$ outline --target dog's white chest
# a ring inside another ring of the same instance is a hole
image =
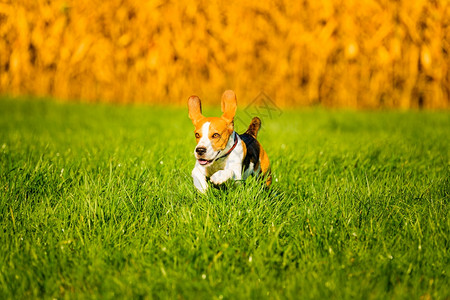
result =
[[[206,173],[206,177],[210,177],[215,173],[220,170],[224,170],[226,164],[226,160],[225,158],[223,159],[219,159],[209,166],[208,165],[205,169]]]

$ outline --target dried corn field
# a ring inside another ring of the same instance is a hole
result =
[[[32,0],[9,0],[0,2],[0,94],[47,96],[63,99],[81,99],[89,101],[170,103],[182,105],[193,92],[217,102],[223,90],[229,88],[235,89],[241,102],[249,102],[262,90],[281,106],[299,106],[320,104],[325,106],[360,108],[450,108],[450,2],[446,0],[427,1],[423,0],[363,0],[245,1],[186,1],[182,2],[117,0],[107,1],[76,0],[54,1]]]

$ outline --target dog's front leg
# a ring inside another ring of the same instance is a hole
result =
[[[192,172],[192,174],[194,185],[201,193],[205,193],[208,187],[208,186],[205,175],[199,170],[196,168],[194,168]]]
[[[210,177],[210,181],[215,184],[218,185],[223,183],[231,179],[235,180],[239,180],[238,181],[242,179],[242,170],[241,172],[242,167],[241,163],[235,162],[236,161],[232,161],[227,163],[227,165],[224,170],[220,170],[215,173]]]
[[[215,184],[218,185],[219,185],[229,180],[230,179],[234,179],[234,175],[235,175],[232,169],[227,169],[223,170],[220,170],[215,173],[210,177],[210,181]]]

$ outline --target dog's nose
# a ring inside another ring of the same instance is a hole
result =
[[[202,155],[207,152],[205,151],[208,150],[204,147],[197,147],[195,150],[195,151],[198,155]]]

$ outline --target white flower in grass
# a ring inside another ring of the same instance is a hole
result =
[[[204,281],[206,278],[206,274],[202,274],[202,276],[201,276]]]
[[[163,161],[160,161],[160,164],[163,165]]]

